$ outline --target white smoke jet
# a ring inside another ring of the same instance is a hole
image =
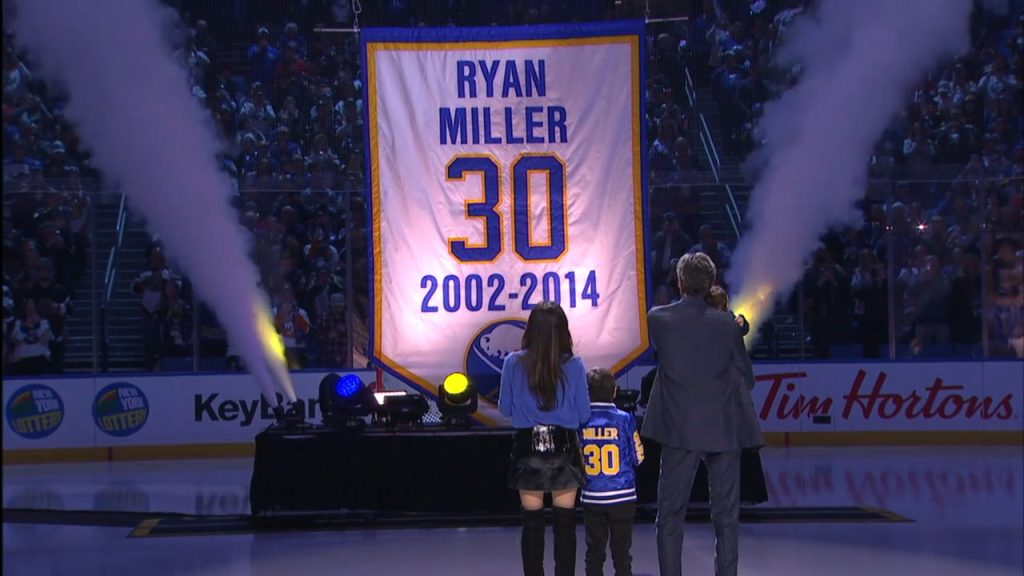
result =
[[[771,312],[775,299],[787,293],[802,276],[804,263],[830,225],[855,221],[854,203],[864,195],[867,178],[867,163],[875,143],[892,118],[901,110],[913,86],[940,60],[964,52],[969,46],[970,0],[820,0],[816,13],[800,16],[786,35],[779,61],[801,65],[801,80],[774,102],[767,103],[760,125],[767,142],[754,158],[761,169],[748,211],[753,228],[742,237],[726,279],[731,285],[740,287],[735,310],[746,315],[755,329]]]
[[[188,272],[200,297],[212,306],[268,401],[277,405],[275,380],[288,400],[296,400],[279,340],[273,329],[266,298],[257,286],[258,274],[248,256],[247,237],[229,203],[232,185],[217,163],[218,141],[208,116],[190,92],[184,65],[174,58],[165,33],[176,14],[154,0],[18,0],[15,15],[19,41],[38,59],[43,76],[57,81],[71,93],[65,113],[75,123],[82,138],[93,150],[93,160],[109,183],[120,185],[138,210],[145,216],[150,231],[159,234],[168,252]]]

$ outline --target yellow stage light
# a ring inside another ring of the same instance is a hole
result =
[[[465,374],[460,372],[455,372],[446,376],[438,391],[437,409],[441,412],[445,425],[451,428],[467,428],[471,426],[471,415],[478,410],[478,394],[476,389]]]
[[[455,372],[446,376],[442,384],[446,392],[450,395],[459,395],[466,391],[469,385],[469,381],[466,375],[459,372]]]

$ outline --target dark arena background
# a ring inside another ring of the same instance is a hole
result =
[[[521,344],[529,312],[542,300],[558,301],[568,315],[576,352],[588,368],[608,368],[618,381],[615,403],[642,423],[658,367],[646,311],[680,298],[674,265],[685,253],[708,253],[735,312],[749,319],[754,409],[767,445],[743,452],[740,473],[740,575],[1021,575],[1024,567],[1024,3],[1019,0],[293,0],[4,0],[3,172],[3,572],[17,576],[350,574],[519,575],[520,501],[509,485],[513,429],[498,407],[503,360]],[[659,574],[655,525],[661,446],[644,438],[646,459],[638,468],[633,574]],[[690,500],[683,572],[711,575],[715,566],[707,474],[702,464]],[[580,512],[578,575],[586,545]]]

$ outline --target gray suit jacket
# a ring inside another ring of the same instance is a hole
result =
[[[651,340],[657,349],[659,365],[642,430],[643,435],[670,447],[707,452],[722,452],[762,446],[763,442],[751,395],[754,379],[751,362],[732,314],[710,308],[703,299],[686,296],[672,304],[653,308],[648,314],[648,324]]]

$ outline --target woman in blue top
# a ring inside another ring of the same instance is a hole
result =
[[[499,408],[503,415],[511,418],[516,432],[512,456],[511,486],[519,491],[523,513],[521,548],[525,576],[542,576],[544,552],[544,494],[550,491],[553,503],[555,575],[574,575],[576,555],[575,508],[577,490],[585,483],[578,433],[579,428],[589,420],[590,407],[585,368],[581,359],[573,355],[572,340],[564,310],[555,302],[545,301],[537,305],[530,314],[522,342],[522,350],[509,354],[504,361],[500,385]]]

